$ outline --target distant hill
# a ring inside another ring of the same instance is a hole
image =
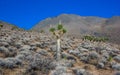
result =
[[[54,26],[58,24],[59,21],[61,21],[64,26],[65,24],[65,26],[70,34],[72,32],[74,34],[87,33],[85,32],[92,31],[90,30],[94,28],[94,24],[95,25],[99,24],[106,20],[105,18],[95,17],[92,16],[88,17],[82,17],[78,15],[70,14],[63,14],[56,17],[50,18],[48,18],[40,22],[36,25],[35,26],[34,28],[33,26],[33,30],[40,31],[40,29],[42,29],[46,31],[47,31],[50,26]]]
[[[0,25],[2,25],[4,26],[0,29],[4,31],[9,30],[7,31],[12,30],[24,30],[20,28],[15,25],[5,22],[0,20]]]
[[[68,32],[67,34],[70,35],[74,35],[79,36],[83,34],[83,35],[87,34],[91,34],[97,36],[110,36],[108,37],[112,40],[110,41],[117,43],[115,42],[120,43],[120,41],[118,37],[120,37],[120,16],[114,16],[111,18],[105,18],[94,16],[81,16],[73,14],[62,14],[56,17],[48,18],[39,22],[39,23],[32,28],[32,30],[38,31],[43,30],[46,32],[48,32],[49,28],[53,26],[53,27],[57,25],[59,22],[60,21],[61,21],[63,25],[67,28]]]

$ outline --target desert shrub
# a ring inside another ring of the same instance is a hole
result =
[[[12,48],[8,48],[9,52],[8,56],[6,57],[15,57],[17,54],[17,50],[16,49],[11,47]]]
[[[24,51],[20,51],[17,55],[16,58],[20,59],[20,60],[29,62],[30,60],[32,63],[33,58],[33,54],[32,56],[33,52],[29,50],[22,50]]]
[[[26,73],[32,71],[40,71],[42,73],[47,73],[51,70],[55,68],[55,64],[53,64],[53,60],[51,58],[41,57],[39,58],[34,58],[33,62],[30,63]]]
[[[3,46],[7,48],[9,47],[9,44],[7,42],[3,42],[3,40],[0,44],[0,46]]]
[[[4,47],[0,47],[0,53],[4,54],[5,57],[9,56],[9,50],[8,49]]]
[[[0,47],[0,53],[4,54],[4,57],[12,57],[16,56],[17,53],[16,50],[15,50],[11,48]]]
[[[24,60],[25,58],[25,56],[21,54],[18,54],[15,58],[20,60]]]
[[[6,59],[5,62],[4,68],[7,68],[12,69],[16,67],[16,66],[13,60]]]
[[[48,54],[49,53],[45,50],[42,50],[41,48],[41,50],[36,53],[38,53],[42,55],[47,56]]]
[[[21,60],[14,58],[7,58],[3,60],[2,59],[3,63],[2,67],[5,68],[11,69],[15,68],[19,66],[21,66],[22,62]]]
[[[0,68],[1,68],[5,65],[5,61],[1,58],[0,59]]]
[[[8,49],[4,47],[0,47],[0,52],[2,53],[8,51]]]
[[[99,57],[99,54],[95,52],[91,52],[88,57],[88,58],[87,62],[94,65],[97,65]]]
[[[5,59],[5,63],[4,67],[7,68],[12,69],[17,67],[21,65],[22,63],[22,61],[18,59],[12,58],[7,58]]]

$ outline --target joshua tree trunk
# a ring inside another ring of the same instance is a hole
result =
[[[61,53],[60,48],[60,39],[57,39],[57,47],[56,60],[59,61],[61,57],[60,51]]]

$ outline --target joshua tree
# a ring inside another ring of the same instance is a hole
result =
[[[61,54],[60,48],[60,44],[61,38],[66,32],[66,30],[60,22],[57,26],[57,28],[50,28],[50,33],[51,31],[53,35],[57,40],[57,47],[56,56],[56,60],[59,61],[61,57],[60,52]]]

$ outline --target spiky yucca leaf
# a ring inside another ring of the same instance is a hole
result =
[[[62,31],[64,32],[62,33],[64,33],[68,32],[67,31],[64,27]]]
[[[55,28],[49,28],[51,29],[48,31],[53,32],[55,31]]]
[[[59,30],[63,29],[63,25],[62,24],[58,24],[57,29]]]

